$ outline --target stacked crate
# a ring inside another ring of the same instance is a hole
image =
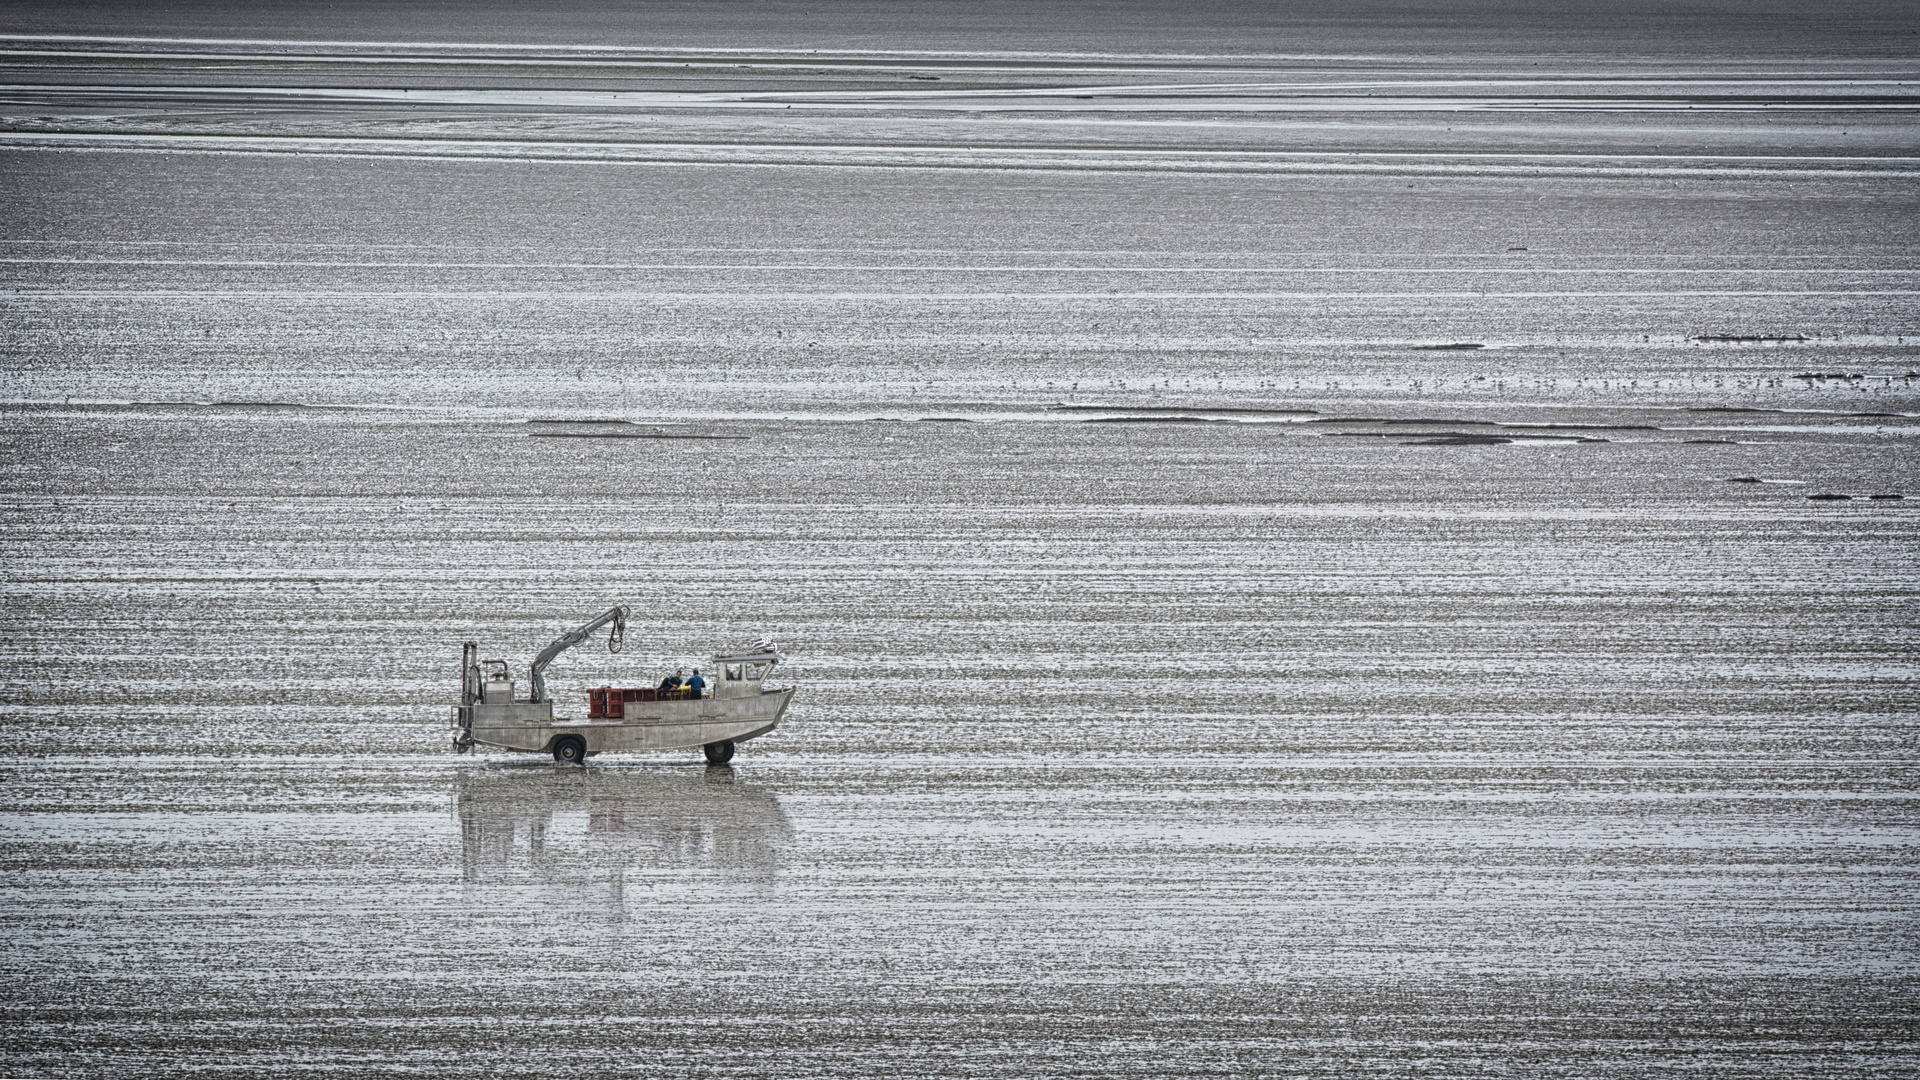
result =
[[[624,719],[624,704],[628,702],[654,701],[659,699],[659,690],[648,688],[621,688],[604,687],[588,690],[589,700],[588,719]]]

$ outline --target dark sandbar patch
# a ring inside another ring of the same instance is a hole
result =
[[[1540,434],[1532,431],[1531,426],[1499,424],[1487,421],[1391,420],[1360,421],[1356,420],[1328,422],[1357,422],[1430,426],[1460,426],[1473,425],[1505,429],[1522,428],[1526,433],[1515,431],[1512,435],[1487,432],[1446,431],[1418,433],[1391,431],[1331,431],[1323,433],[1323,437],[1389,438],[1404,439],[1414,435],[1425,436],[1419,440],[1403,442],[1398,445],[1494,445],[1519,441],[1553,441],[1591,443],[1607,443],[1607,439],[1586,435]]]
[[[1689,439],[1683,441],[1684,444],[1695,445],[1741,445],[1738,441],[1734,440],[1718,439]]]
[[[1398,443],[1402,446],[1487,446],[1513,443],[1513,439],[1498,436],[1472,433],[1457,433],[1426,439]]]
[[[1815,418],[1908,418],[1910,414],[1899,412],[1873,411],[1833,412],[1822,410],[1720,406],[1688,408],[1684,411],[1695,413],[1752,414],[1784,415]],[[1800,378],[1812,376],[1794,376]]]
[[[1360,424],[1387,426],[1466,427],[1495,428],[1518,432],[1547,431],[1659,431],[1663,429],[1653,425],[1633,424],[1591,424],[1543,422],[1539,423],[1507,422],[1456,418],[1320,417],[1304,423],[1333,425]]]
[[[1818,501],[1846,501],[1852,499],[1851,495],[1836,493],[1818,493],[1806,496],[1807,500]]]
[[[1884,494],[1874,494],[1867,497],[1871,500],[1878,501],[1900,500],[1904,500],[1904,495],[1895,493],[1886,493]]]
[[[1195,412],[1254,415],[1317,415],[1317,410],[1309,409],[1275,408],[1230,406],[1221,407],[1125,406],[1057,404],[1048,407],[1048,411],[1145,414],[1159,413]]]
[[[1405,446],[1495,445],[1508,444],[1518,441],[1552,441],[1582,443],[1604,443],[1608,440],[1586,436],[1556,435],[1507,435],[1479,432],[1450,431],[1426,433],[1424,437],[1409,439],[1408,433],[1392,432],[1327,432],[1323,437],[1339,437],[1407,440],[1396,443]]]
[[[1451,418],[1409,418],[1347,417],[1322,417],[1305,422],[1311,424],[1365,424],[1388,425],[1439,426],[1476,426],[1495,427],[1500,425],[1493,421]]]
[[[743,440],[750,437],[743,435],[732,435],[681,433],[604,432],[567,432],[530,432],[527,437],[555,439],[639,439],[662,440]]]
[[[1427,344],[1411,346],[1414,351],[1461,351],[1480,350],[1486,347],[1483,343],[1460,342],[1456,343]]]
[[[924,417],[918,422],[931,423],[972,423],[976,421],[969,418],[961,417]]]
[[[1722,344],[1773,343],[1803,342],[1808,339],[1803,335],[1697,335],[1688,339],[1696,342]]]
[[[1654,425],[1632,424],[1588,424],[1566,423],[1521,423],[1501,422],[1496,426],[1509,430],[1561,430],[1584,431],[1660,431],[1664,429]]]
[[[196,403],[185,403],[199,407],[256,411],[297,410],[310,411],[349,411],[364,410],[367,406],[353,405],[327,404],[319,405],[293,402],[253,401],[216,401],[200,405]]]
[[[1186,415],[1169,415],[1167,416],[1130,416],[1089,418],[1080,422],[1088,424],[1193,424],[1230,423],[1230,421],[1211,419],[1205,417]]]
[[[553,419],[532,419],[524,422],[531,424],[570,424],[593,425],[633,425],[632,421],[621,419],[551,418]]]
[[[1739,476],[1735,477],[1727,478],[1728,482],[1747,484],[1760,484],[1764,482],[1761,478],[1750,476]]]
[[[372,404],[318,404],[272,401],[196,401],[174,400],[81,401],[57,401],[14,402],[3,407],[14,409],[43,409],[50,408],[97,411],[111,411],[165,409],[209,409],[253,412],[264,411],[360,411],[403,412],[415,411],[407,407]]]
[[[208,409],[213,408],[246,409],[358,409],[364,406],[325,405],[319,406],[297,403],[251,402],[214,402],[175,400],[91,401],[69,401],[27,401],[6,403],[3,407],[9,409],[62,409],[100,411],[158,409]]]

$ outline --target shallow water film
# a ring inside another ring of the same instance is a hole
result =
[[[0,5],[0,912],[0,1076],[1911,1076],[1920,1066],[1920,669],[1920,68],[1909,14],[1894,4],[1419,8],[1376,0],[1352,7],[947,5],[514,9]],[[552,758],[452,745],[465,640],[513,669],[614,602],[631,606],[623,653],[594,636],[546,669],[558,714],[584,718],[592,687],[641,687],[767,637],[797,695],[778,728],[711,767],[697,749]]]

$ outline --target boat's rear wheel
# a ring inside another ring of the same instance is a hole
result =
[[[733,757],[735,750],[735,744],[729,740],[707,744],[703,748],[705,758],[711,764],[723,764],[729,761]]]
[[[564,736],[556,741],[553,747],[553,756],[556,761],[563,764],[583,764],[586,756],[586,746],[584,740],[578,736]]]

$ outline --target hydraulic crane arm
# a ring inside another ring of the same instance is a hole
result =
[[[530,702],[547,701],[543,673],[545,668],[560,654],[585,640],[600,628],[612,623],[608,643],[610,652],[618,653],[623,645],[625,621],[629,610],[625,606],[616,605],[601,615],[577,629],[561,636],[539,653],[532,663],[530,681]]]

